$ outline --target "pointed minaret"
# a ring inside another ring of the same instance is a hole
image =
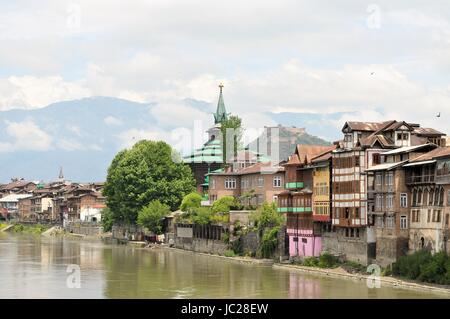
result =
[[[60,182],[64,181],[63,167],[61,165],[60,168],[59,174],[58,178],[58,181],[62,181]]]
[[[221,83],[219,86],[220,91],[219,98],[217,106],[216,114],[215,112],[214,116],[215,120],[215,124],[221,123],[222,122],[227,119],[227,115],[223,97],[223,93],[222,93],[224,85]]]

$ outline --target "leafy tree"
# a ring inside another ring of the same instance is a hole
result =
[[[243,130],[242,127],[242,120],[238,116],[232,115],[225,120],[221,122],[222,147],[223,157],[223,162],[225,167],[226,164],[232,156],[237,156],[237,150],[242,147],[241,143]],[[233,129],[233,150],[234,154],[227,154],[227,130]]]
[[[223,196],[214,202],[212,206],[212,212],[216,213],[220,212],[221,213],[226,213],[230,211],[230,209],[240,206],[236,199],[232,196]]]
[[[139,212],[152,201],[157,199],[162,203],[168,205],[172,211],[178,208],[183,197],[194,190],[195,182],[190,168],[186,165],[177,161],[173,162],[173,153],[171,147],[166,142],[141,140],[130,149],[120,151],[113,160],[109,168],[103,193],[107,198],[107,205],[111,212],[113,222],[135,224]]]
[[[196,224],[202,225],[206,225],[211,223],[213,216],[213,212],[207,207],[200,207],[196,209],[192,215],[192,222]]]
[[[108,232],[112,230],[113,222],[113,216],[111,210],[108,208],[104,208],[102,211],[101,216],[102,214],[101,223],[104,232]]]
[[[266,202],[254,213],[250,217],[251,219],[259,230],[262,230],[267,227],[276,227],[282,224],[284,219],[282,214],[278,213],[277,208],[275,203],[270,204]]]
[[[146,228],[156,234],[161,234],[163,229],[163,220],[170,212],[170,206],[163,204],[158,200],[153,200],[139,212],[137,220],[137,224],[141,226]]]
[[[185,212],[195,208],[199,208],[201,206],[201,202],[202,198],[201,195],[195,192],[191,192],[193,193],[190,193],[184,197],[180,206],[180,210]]]

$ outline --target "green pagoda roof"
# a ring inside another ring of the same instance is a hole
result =
[[[220,91],[219,98],[217,106],[216,113],[214,114],[215,124],[221,123],[226,120],[228,115],[227,115],[225,106],[222,91],[223,87],[223,83],[219,85]]]

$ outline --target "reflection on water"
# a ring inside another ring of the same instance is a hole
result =
[[[2,283],[0,287],[0,298],[303,298],[435,298],[441,296],[431,294],[385,287],[378,289],[368,289],[364,281],[356,281],[303,274],[294,270],[281,270],[266,266],[243,264],[218,258],[183,252],[160,249],[134,249],[129,247],[107,245],[97,242],[8,234],[0,234],[0,271],[2,275]],[[81,289],[68,288],[66,282],[68,275],[66,271],[69,264],[78,264],[81,269]]]

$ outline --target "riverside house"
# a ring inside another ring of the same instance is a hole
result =
[[[289,240],[289,253],[290,257],[319,256],[322,248],[321,239],[321,223],[328,221],[326,210],[329,209],[329,195],[330,175],[326,171],[330,169],[327,160],[328,156],[335,146],[301,145],[297,145],[295,153],[290,156],[288,160],[283,166],[285,169],[285,191],[279,194],[278,199],[278,211],[282,213],[286,213],[287,223],[287,233]],[[317,196],[312,196],[315,189]],[[315,205],[313,199],[317,200]]]
[[[415,158],[438,147],[437,145],[430,143],[413,146],[406,146],[384,152],[380,154],[380,164],[373,166],[366,170],[368,178],[368,198],[374,199],[373,204],[370,200],[368,207],[368,211],[369,225],[374,227],[375,233],[375,254],[374,258],[379,265],[386,266],[396,261],[397,258],[408,253],[409,230],[410,210],[411,198],[406,182],[404,165]]]
[[[450,199],[450,147],[439,148],[415,158],[408,163],[404,167],[406,171],[406,183],[409,188],[412,197],[411,204],[409,238],[409,250],[414,251],[425,249],[434,252],[445,251],[450,252],[449,233]]]
[[[421,127],[417,124],[413,124],[394,120],[383,122],[346,122],[342,130],[345,138],[338,143],[338,147],[332,154],[332,231],[323,235],[323,243],[324,249],[332,253],[342,255],[347,259],[364,264],[368,264],[376,258],[376,236],[374,227],[370,224],[368,210],[373,204],[373,197],[369,197],[368,186],[372,184],[368,179],[367,169],[380,164],[380,154],[389,150],[423,144],[430,142],[441,146],[445,144],[444,134],[435,130]]]
[[[209,196],[211,203],[224,196],[232,196],[241,200],[242,204],[247,207],[251,207],[255,208],[265,202],[271,203],[277,201],[278,196],[284,189],[284,168],[280,166],[272,166],[269,161],[264,163],[258,163],[242,168],[235,168],[231,166],[224,170],[218,170],[209,174]]]

